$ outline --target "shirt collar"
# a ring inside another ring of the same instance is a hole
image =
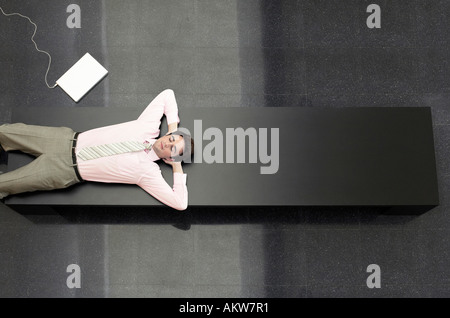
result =
[[[149,159],[153,161],[156,161],[161,159],[155,152],[153,149],[149,151],[147,155],[148,157],[149,155]]]

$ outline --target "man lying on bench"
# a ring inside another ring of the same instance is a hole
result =
[[[187,174],[183,173],[181,161],[190,162],[193,151],[193,140],[189,134],[178,128],[179,118],[177,105],[174,92],[169,89],[162,92],[153,100],[136,120],[95,129],[80,133],[66,127],[52,127],[28,125],[21,123],[7,124],[0,126],[0,143],[5,151],[18,150],[36,157],[32,162],[18,169],[0,175],[0,199],[10,195],[31,191],[61,189],[83,181],[114,183],[136,184],[163,203],[177,210],[186,210],[188,202],[188,193],[186,185]],[[159,166],[155,161],[161,159],[173,168],[173,189],[169,186],[162,176]],[[168,132],[165,136],[159,137],[162,115],[167,117]]]

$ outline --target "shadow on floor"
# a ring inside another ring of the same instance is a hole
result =
[[[392,215],[390,223],[406,223],[417,217],[418,213],[392,213],[388,208],[382,207],[297,207],[293,206],[273,207],[190,207],[185,211],[181,212],[165,207],[129,207],[75,206],[13,206],[14,210],[35,224],[171,224],[182,230],[188,230],[192,224],[205,225],[238,224],[287,225],[316,224],[347,225],[354,225],[360,223],[370,223],[380,216]]]

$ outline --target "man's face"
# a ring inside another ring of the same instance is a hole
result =
[[[182,136],[176,135],[166,135],[156,140],[152,147],[152,148],[158,156],[158,157],[162,159],[166,159],[177,156],[181,154],[184,148],[184,140]]]

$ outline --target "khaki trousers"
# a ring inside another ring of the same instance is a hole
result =
[[[31,155],[36,157],[32,162],[22,167],[10,172],[0,174],[0,198],[13,194],[43,190],[49,190],[65,188],[74,184],[80,182],[75,172],[72,157],[72,146],[75,133],[72,129],[64,127],[52,127],[29,125],[20,123],[14,124],[5,124],[0,126],[0,143],[5,151],[10,151],[17,150]]]

